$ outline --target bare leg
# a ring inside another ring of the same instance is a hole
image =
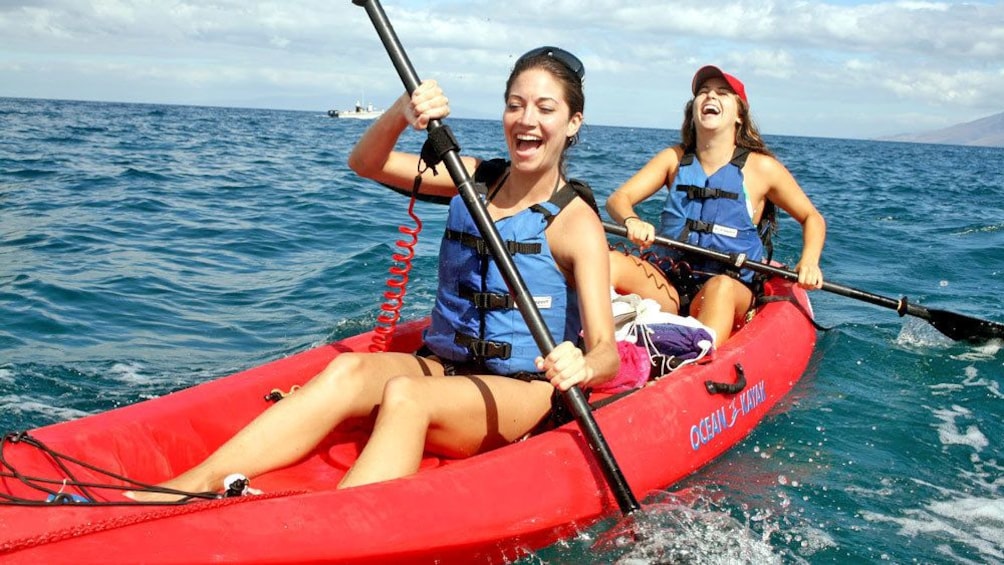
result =
[[[418,362],[412,355],[392,353],[370,354],[347,353],[338,356],[326,368],[301,388],[266,410],[201,463],[182,474],[161,484],[166,487],[189,492],[202,492],[220,489],[224,477],[232,473],[241,473],[251,477],[295,462],[310,452],[337,425],[348,418],[368,415],[380,401],[385,383],[394,375],[420,373]],[[137,500],[171,500],[179,497],[155,493],[135,492],[127,495]],[[428,364],[441,375],[441,367],[435,363]]]
[[[507,444],[518,439],[534,428],[549,411],[553,386],[544,382],[527,383],[514,379],[495,376],[429,378],[400,377],[388,381],[372,436],[353,467],[340,483],[339,488],[351,487],[410,475],[418,470],[422,455],[426,450],[454,457],[464,457]]]
[[[678,292],[657,267],[639,257],[616,250],[610,250],[611,279],[612,285],[619,293],[626,294],[634,293],[644,298],[656,300],[660,305],[662,311],[674,314],[679,312],[680,301]]]
[[[716,347],[722,345],[731,335],[737,324],[737,320],[742,320],[752,304],[754,296],[750,289],[737,280],[726,275],[715,275],[704,284],[691,305],[691,315],[695,316],[699,321],[714,329],[716,333]]]

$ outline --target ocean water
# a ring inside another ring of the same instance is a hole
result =
[[[0,432],[29,429],[135,403],[373,328],[401,225],[410,226],[406,199],[349,172],[344,162],[367,122],[330,119],[323,113],[0,98]],[[647,533],[640,541],[624,540],[617,518],[583,529],[579,535],[526,557],[520,563],[1004,563],[1004,354],[999,343],[976,345],[951,341],[921,320],[835,294],[812,293],[817,320],[825,326],[810,366],[796,389],[752,435],[714,463],[664,492],[638,493],[645,505],[636,525]],[[766,138],[829,222],[823,272],[834,283],[1004,323],[1004,149],[774,136]],[[571,156],[570,173],[591,183],[601,202],[656,151],[679,140],[676,130],[587,126]],[[424,225],[402,316],[425,316],[434,297],[436,253],[446,211],[442,206],[417,204]],[[449,120],[465,153],[489,157],[505,156],[498,121]],[[785,217],[775,258],[794,265],[801,241],[798,225]],[[401,145],[417,151],[425,134],[409,131]],[[654,218],[659,203],[642,208]]]

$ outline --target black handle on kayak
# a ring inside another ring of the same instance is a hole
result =
[[[451,149],[443,155],[443,160],[466,206],[483,238],[486,242],[504,279],[514,295],[515,301],[539,348],[545,356],[555,348],[556,344],[545,324],[535,303],[502,240],[484,205],[478,197],[471,178],[464,166],[456,149]],[[569,406],[615,497],[622,512],[629,513],[639,509],[640,505],[631,490],[593,416],[584,394],[578,386],[573,386],[562,395]],[[354,4],[364,7],[369,16],[409,94],[419,86],[420,81],[378,0],[352,0]],[[430,134],[444,127],[439,119],[430,121],[428,128]]]
[[[993,339],[1004,339],[1004,325],[997,323],[943,310],[926,308],[917,304],[909,303],[907,298],[893,299],[831,282],[824,282],[821,289],[833,293],[895,310],[901,316],[910,315],[924,319],[945,335],[954,340],[964,340],[977,343]],[[737,268],[745,268],[759,273],[780,277],[790,281],[798,281],[798,275],[794,272],[756,261],[748,261],[744,254],[731,254],[715,251],[661,236],[655,236],[655,243],[682,251],[699,255],[731,265]],[[604,222],[605,232],[627,238],[627,229],[620,225]]]

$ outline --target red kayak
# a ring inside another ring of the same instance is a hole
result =
[[[47,449],[132,480],[156,483],[190,468],[270,405],[264,397],[274,390],[287,391],[310,378],[341,352],[368,350],[374,335],[366,333],[149,401],[7,437],[0,444],[0,562],[7,563],[347,563],[497,562],[518,559],[620,510],[575,422],[482,455],[456,461],[426,456],[419,473],[406,478],[343,490],[333,488],[355,459],[366,436],[362,429],[342,425],[300,463],[252,479],[263,494],[158,506],[127,504],[117,491],[79,489],[72,484],[109,483],[108,476],[45,453]],[[595,410],[595,418],[631,488],[639,499],[690,474],[745,438],[799,379],[808,363],[817,339],[806,294],[785,281],[772,280],[766,293],[795,300],[770,302],[706,362],[689,365]],[[390,346],[395,351],[414,351],[419,345],[425,320],[399,325]],[[739,393],[711,393],[705,381],[735,383],[741,372],[747,384]],[[43,503],[51,494],[29,486],[22,478],[47,479],[50,490],[60,494],[56,502]],[[89,494],[90,503],[57,502]]]

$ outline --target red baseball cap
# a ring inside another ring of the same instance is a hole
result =
[[[722,78],[736,93],[744,102],[749,103],[746,94],[744,85],[739,79],[732,75],[726,73],[717,67],[712,65],[708,65],[699,69],[695,74],[692,83],[692,92],[695,96],[701,85],[710,78]]]

